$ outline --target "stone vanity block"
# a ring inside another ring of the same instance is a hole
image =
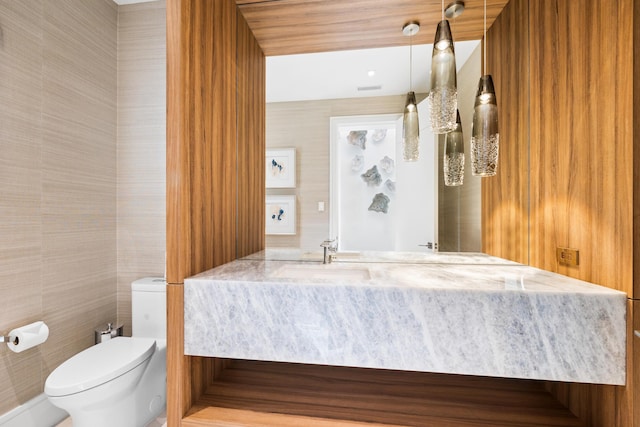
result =
[[[482,262],[460,263],[435,263],[353,262],[324,265],[314,262],[276,261],[256,259],[235,261],[185,280],[185,351],[187,355],[444,373],[590,383],[625,384],[626,328],[626,295],[621,292],[519,264],[488,262]]]

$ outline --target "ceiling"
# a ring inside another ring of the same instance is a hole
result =
[[[266,102],[274,102],[383,96],[405,94],[410,90],[409,77],[409,69],[410,61],[408,39],[404,38],[406,46],[368,49],[266,57]],[[430,87],[429,78],[431,63],[432,45],[413,46],[413,71],[411,89],[418,93],[427,93]],[[459,69],[466,62],[471,54],[479,45],[480,41],[455,42],[456,64]],[[374,71],[374,76],[369,76],[369,71]],[[480,62],[477,66],[480,75]],[[367,89],[358,91],[358,87]],[[428,32],[435,32],[432,28]]]
[[[441,19],[442,0],[235,0],[263,51],[268,56],[399,46],[406,46],[407,40],[400,29],[409,21],[418,21],[423,29],[414,39],[414,44],[432,44],[437,24]],[[456,41],[481,39],[483,35],[484,0],[465,0],[465,10],[462,16],[452,21],[452,29]],[[487,26],[489,28],[509,0],[487,0]],[[445,8],[451,0],[444,0]]]

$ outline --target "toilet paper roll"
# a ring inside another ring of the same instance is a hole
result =
[[[12,351],[18,353],[43,343],[47,340],[49,333],[49,327],[42,321],[38,321],[31,324],[11,330],[9,333],[10,340],[7,344]]]

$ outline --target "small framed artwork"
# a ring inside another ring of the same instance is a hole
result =
[[[286,195],[284,196],[266,195],[266,226],[265,233],[271,235],[296,235],[296,195]]]
[[[296,155],[295,148],[285,148],[281,149],[266,149],[266,188],[295,188],[296,184]]]

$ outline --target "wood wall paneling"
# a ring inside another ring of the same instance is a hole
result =
[[[635,331],[640,331],[640,301],[634,300],[630,302],[630,311],[628,312],[632,325],[628,335],[630,341],[627,346],[629,353],[627,356],[628,365],[632,368],[627,373],[627,383],[631,384],[631,388],[627,391],[630,401],[629,415],[633,421],[627,424],[636,427],[640,424],[640,393],[637,392],[640,386],[640,337],[635,336]]]
[[[258,426],[307,426],[311,427],[370,426],[380,427],[401,426],[409,427],[498,426],[508,427],[517,426],[580,426],[580,421],[547,393],[540,382],[509,379],[411,372],[236,360],[229,364],[185,419],[184,426],[199,425],[249,427]],[[497,401],[501,410],[496,410]]]
[[[620,290],[632,296],[634,271],[633,261],[638,259],[637,224],[633,224],[633,214],[638,212],[638,172],[632,169],[638,161],[632,126],[633,108],[633,76],[638,71],[633,69],[633,20],[640,8],[633,0],[614,3],[604,0],[585,0],[578,3],[556,0],[519,2],[512,0],[488,33],[489,70],[497,81],[497,91],[509,92],[502,81],[506,78],[528,87],[527,105],[514,116],[507,109],[518,107],[498,92],[501,117],[501,162],[498,176],[510,173],[505,167],[518,167],[518,161],[508,150],[514,141],[505,139],[505,135],[528,137],[530,170],[530,230],[529,259],[531,265]],[[631,320],[629,316],[627,387],[618,387],[583,384],[548,383],[547,388],[589,426],[631,426],[640,421],[633,418],[634,358]],[[518,209],[498,211],[490,202],[503,199],[501,184],[509,191],[527,188],[516,177],[505,181],[488,181],[483,190],[483,213],[485,248],[496,255],[518,260],[518,246],[504,245],[492,236],[510,231]],[[580,266],[571,268],[559,266],[555,258],[556,246],[580,249]],[[527,63],[522,65],[521,59],[509,60],[510,52],[520,52]],[[508,70],[515,64],[520,64],[521,74]],[[503,37],[511,38],[515,45],[508,47]],[[521,28],[528,28],[526,37],[519,33]],[[522,10],[512,15],[513,9],[521,6]],[[520,127],[529,128],[528,133],[521,133]]]
[[[167,361],[167,420],[168,426],[180,426],[180,421],[185,413],[191,406],[192,400],[191,385],[192,381],[191,366],[191,357],[184,356],[183,344],[184,340],[184,297],[182,284],[167,284]]]
[[[633,131],[631,118],[633,113],[633,53],[629,47],[633,45],[633,0],[614,2],[603,0],[582,1],[578,8],[566,1],[546,0],[530,2],[531,127],[531,265],[633,294]],[[580,249],[580,265],[576,268],[559,266],[554,252],[558,246]]]
[[[168,63],[167,86],[167,253],[168,283],[182,283],[184,278],[234,259],[236,234],[236,91],[236,11],[234,1],[169,0],[167,4],[167,57]]]
[[[265,151],[266,103],[266,63],[264,55],[242,15],[238,12],[237,68],[238,84],[238,145],[238,193],[237,256],[242,257],[265,248],[265,166],[264,155]]]
[[[185,128],[189,125],[187,95],[183,90],[188,89],[187,75],[188,67],[188,48],[190,41],[190,5],[188,1],[176,0],[168,0],[166,13],[167,21],[167,130],[166,151],[167,171],[166,180],[167,186],[166,195],[167,205],[166,209],[167,221],[166,225],[167,247],[166,262],[167,276],[167,426],[179,427],[183,415],[191,405],[190,385],[191,381],[190,358],[184,356],[184,315],[182,282],[187,273],[186,261],[190,255],[189,247],[190,241],[188,233],[190,228],[189,201],[188,193],[189,189],[188,170],[190,166],[185,132]]]
[[[169,325],[167,362],[168,370],[168,419],[170,425],[177,426],[185,413],[202,390],[202,372],[208,362],[184,356],[183,345],[183,324],[182,285],[184,278],[234,259],[236,244],[235,222],[236,212],[236,60],[236,10],[234,1],[170,0],[167,5],[167,274],[169,283],[168,310]]]
[[[185,244],[181,242],[181,236],[186,235],[189,228],[188,217],[181,218],[180,214],[188,209],[188,180],[182,176],[188,168],[187,146],[184,142],[183,128],[188,125],[187,119],[186,96],[182,90],[188,85],[184,81],[188,65],[186,61],[188,59],[187,50],[189,41],[188,32],[190,5],[182,0],[167,0],[166,12],[167,26],[167,115],[166,159],[167,165],[166,179],[167,217],[166,229],[167,241],[167,283],[182,283],[186,268],[183,264],[187,254],[183,253]]]
[[[235,259],[237,248],[248,254],[264,247],[264,85],[265,73],[264,56],[238,13],[234,0],[215,1],[201,0],[167,0],[167,273],[169,285],[168,298],[168,422],[170,426],[179,426],[183,416],[204,391],[208,383],[223,363],[214,359],[184,356],[183,345],[183,284],[185,278]]]
[[[188,126],[182,90],[186,65],[186,52],[183,52],[183,38],[189,40],[181,24],[188,24],[189,4],[168,0],[167,6],[167,178],[167,357],[167,425],[172,426],[179,426],[184,413],[191,404],[190,387],[191,380],[189,358],[184,356],[184,316],[182,280],[186,275],[185,259],[190,255],[183,238],[188,242],[189,217],[180,218],[188,208],[189,200],[186,195],[188,189],[188,180],[182,176],[184,167],[181,163],[188,163],[188,152],[186,144],[182,142],[182,128]]]
[[[482,180],[482,252],[527,264],[529,260],[529,184],[528,180],[529,160],[529,124],[528,107],[529,101],[528,78],[528,0],[511,0],[489,30],[487,36],[487,73],[493,76],[499,110],[500,144],[498,171],[496,176]]]
[[[636,119],[640,116],[640,1],[633,1],[633,100],[633,112],[631,117],[633,124],[633,228],[633,280],[634,284],[633,293],[633,297],[637,299],[640,298],[640,120]],[[640,416],[637,418],[640,423]]]

